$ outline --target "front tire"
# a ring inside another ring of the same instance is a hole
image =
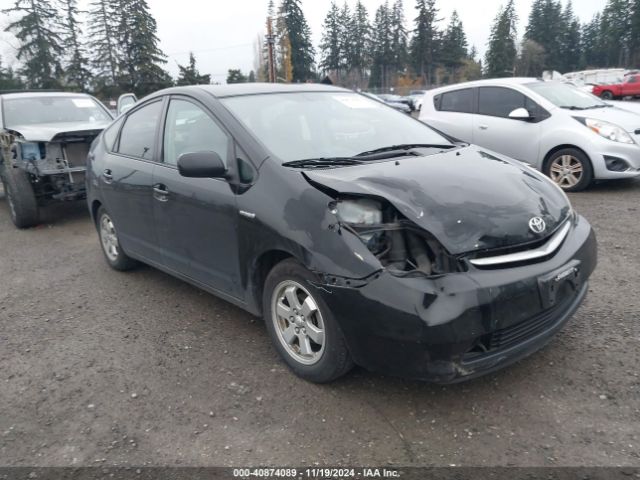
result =
[[[110,214],[102,207],[99,207],[97,214],[97,228],[103,253],[108,264],[114,269],[120,271],[127,271],[137,266],[137,262],[126,255],[122,249],[120,243],[116,229]]]
[[[593,180],[593,169],[590,160],[582,151],[572,148],[568,148],[555,152],[547,162],[545,169],[545,174],[551,178],[560,188],[567,192],[575,192],[584,190],[589,187]]]
[[[39,223],[39,210],[36,196],[31,183],[28,173],[20,169],[9,167],[4,167],[2,178],[6,198],[10,209],[11,218],[15,226],[20,229],[24,229],[32,227]]]
[[[603,91],[601,95],[601,99],[606,100],[614,100],[615,97],[611,91]]]
[[[281,357],[294,373],[305,380],[316,383],[324,383],[332,381],[344,375],[354,366],[344,338],[332,313],[311,282],[318,280],[310,272],[293,259],[282,262],[275,266],[266,279],[263,291],[263,312],[268,332],[275,347]]]

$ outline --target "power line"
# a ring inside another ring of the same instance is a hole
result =
[[[210,52],[228,50],[237,48],[248,47],[250,46],[253,47],[254,43],[248,43],[246,44],[241,44],[223,47],[219,47],[210,49],[196,50],[191,50],[180,52],[176,52],[167,54],[167,56],[174,56],[192,53],[197,54]]]

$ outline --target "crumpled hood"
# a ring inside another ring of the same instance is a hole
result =
[[[623,108],[622,106],[613,106],[615,107],[592,109],[581,111],[571,112],[574,117],[579,118],[591,118],[608,122],[616,125],[622,128],[627,132],[632,133],[639,129],[640,129],[640,115],[631,111],[632,107]]]
[[[16,126],[6,127],[7,130],[18,133],[23,137],[25,141],[38,142],[49,142],[53,141],[58,137],[68,134],[89,135],[97,135],[109,125],[111,121],[104,121],[102,122],[73,122]]]
[[[387,200],[409,219],[435,236],[450,253],[458,254],[480,250],[501,248],[535,241],[550,235],[568,218],[571,208],[564,194],[544,176],[519,162],[510,160],[474,146],[430,156],[401,158],[398,162],[390,161],[326,170],[308,170],[303,173],[309,180],[343,194],[376,196]],[[528,225],[533,217],[542,217],[548,226],[542,234],[535,234]]]

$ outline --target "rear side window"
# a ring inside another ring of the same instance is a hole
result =
[[[123,128],[121,132],[119,144],[118,153],[129,156],[147,160],[153,160],[155,152],[154,150],[156,129],[161,115],[162,107],[162,101],[156,101],[137,110],[127,117]]]
[[[538,106],[524,95],[512,89],[500,87],[483,87],[479,89],[479,106],[478,113],[483,115],[507,118],[511,112],[519,108],[526,108],[533,114]]]
[[[473,89],[463,89],[455,91],[441,94],[441,97],[438,110],[440,111],[447,112],[472,113],[473,109]]]

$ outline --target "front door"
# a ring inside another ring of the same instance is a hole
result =
[[[526,108],[532,115],[536,115],[537,105],[521,93],[509,88],[499,87],[480,87],[478,91],[478,113],[474,115],[473,143],[480,146],[535,166],[538,159],[540,123],[534,118],[531,122],[509,118],[509,114],[519,108]]]
[[[154,162],[156,158],[156,134],[162,111],[162,101],[159,100],[144,106],[130,114],[127,118],[112,153],[106,155],[100,174],[106,207],[113,219],[124,251],[134,256],[157,262],[161,259],[156,243],[156,231],[153,216],[153,198],[152,193]]]
[[[622,92],[623,96],[640,96],[640,75],[632,75],[627,77],[625,81],[622,86]]]
[[[228,163],[233,156],[233,142],[223,129],[201,105],[185,97],[173,97],[169,102],[164,129],[163,146],[163,162],[154,170],[154,210],[158,233],[158,241],[163,253],[163,264],[175,271],[219,291],[236,297],[240,297],[240,274],[238,252],[236,197],[229,184],[222,179],[198,179],[181,177],[177,168],[177,161],[183,153],[213,151]]]

